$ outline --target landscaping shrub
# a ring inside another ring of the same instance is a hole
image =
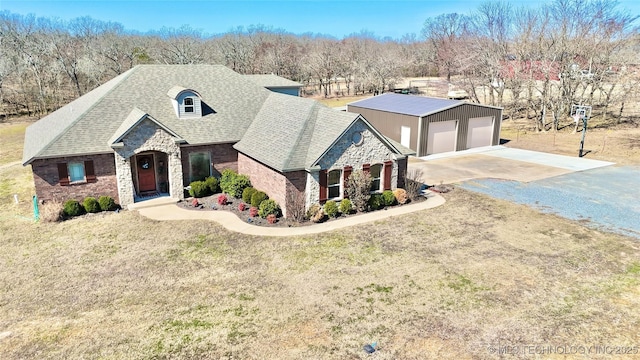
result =
[[[382,197],[384,206],[391,206],[395,204],[396,200],[393,191],[389,190],[385,190],[384,192],[383,190]]]
[[[371,194],[370,198],[368,202],[368,203],[370,210],[377,210],[383,207],[384,205],[384,201],[382,195],[383,194],[374,193],[376,194]]]
[[[258,190],[252,187],[248,187],[244,189],[242,193],[242,199],[245,203],[250,204],[251,204],[251,198],[253,194]]]
[[[238,204],[238,210],[241,212],[245,210],[247,205],[243,202],[242,202]]]
[[[72,217],[81,215],[84,213],[84,209],[80,203],[76,200],[68,200],[64,203],[63,208],[63,213],[65,217]]]
[[[109,196],[100,196],[98,199],[99,206],[102,211],[111,211],[116,209],[116,204],[114,200],[114,199]]]
[[[219,183],[222,192],[226,193],[236,198],[240,198],[242,196],[244,189],[251,186],[248,176],[238,174],[234,171],[230,169],[225,169],[222,173]]]
[[[218,179],[216,177],[210,176],[212,177],[207,177],[204,182],[209,189],[210,193],[213,194],[220,192],[220,188]]]
[[[96,213],[101,211],[100,206],[96,198],[92,197],[86,197],[83,201],[83,206],[86,212],[89,213]]]
[[[398,204],[405,204],[408,200],[407,191],[401,188],[398,188],[392,191],[396,200]]]
[[[194,181],[189,184],[190,188],[189,193],[192,197],[196,198],[200,198],[208,196],[212,194],[208,185],[203,181]]]
[[[320,211],[322,210],[322,206],[319,204],[314,204],[310,206],[306,213],[305,218],[310,220],[313,217]]]
[[[408,198],[413,201],[414,200],[421,196],[421,192],[423,185],[422,181],[423,173],[421,170],[412,169],[407,172],[405,176],[405,188]]]
[[[277,219],[276,215],[272,214],[269,214],[266,218],[267,222],[270,224],[275,224],[277,220]]]
[[[322,222],[326,219],[326,215],[322,207],[320,207],[318,211],[310,218],[310,221],[314,223],[320,223]]]
[[[265,218],[269,215],[272,214],[278,216],[280,213],[280,207],[274,200],[268,199],[263,201],[260,204],[258,214],[259,212],[260,217]]]
[[[354,208],[359,212],[366,211],[369,199],[370,199],[370,189],[372,180],[370,174],[361,170],[356,170],[348,177],[345,191],[351,201]]]
[[[343,199],[340,203],[339,208],[340,212],[344,214],[349,214],[352,212],[353,208],[351,201],[348,199]]]
[[[249,210],[249,214],[251,217],[255,217],[258,216],[259,211],[257,207],[253,207],[253,205]]]
[[[60,221],[63,217],[63,206],[60,202],[55,200],[45,202],[40,209],[40,220],[44,222],[55,222]]]
[[[251,205],[255,207],[259,207],[262,202],[268,199],[268,198],[267,194],[261,191],[256,190],[252,195],[250,201]]]
[[[197,198],[194,198],[192,201],[192,206],[195,207],[199,207],[200,205],[199,200],[198,202]]]
[[[323,209],[325,214],[330,217],[335,218],[339,215],[339,210],[338,206],[335,201],[331,200],[328,200],[324,205]]]
[[[222,206],[227,204],[228,200],[227,196],[224,194],[219,194],[217,198],[217,203]]]

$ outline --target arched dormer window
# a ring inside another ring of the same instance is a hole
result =
[[[169,90],[167,94],[171,99],[177,116],[180,118],[194,118],[201,117],[203,112],[202,109],[202,101],[200,96],[196,91],[178,86],[176,86]]]

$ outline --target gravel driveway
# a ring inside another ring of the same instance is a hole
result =
[[[510,180],[490,179],[477,179],[466,181],[459,185],[463,188],[518,203],[528,205],[548,213],[554,213],[563,217],[575,220],[588,220],[588,225],[640,239],[640,167],[630,167],[609,166],[600,168],[571,173],[525,183]]]

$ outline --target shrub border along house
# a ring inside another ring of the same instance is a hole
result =
[[[353,170],[363,169],[375,174],[381,190],[403,187],[402,180],[407,168],[407,156],[415,152],[383,136],[361,115],[328,108],[314,100],[276,93],[223,66],[217,65],[138,65],[29,126],[25,134],[23,165],[32,165],[36,195],[43,200],[83,199],[98,193],[109,195],[124,207],[157,194],[184,200],[184,186],[196,180],[201,181],[228,168],[252,178],[254,187],[268,190],[269,197],[280,204],[284,217],[295,206],[293,213],[301,213],[297,199],[301,194],[305,209],[314,203],[345,198],[343,182]],[[241,196],[240,186],[228,192],[235,197]]]

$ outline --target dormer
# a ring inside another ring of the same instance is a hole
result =
[[[169,90],[167,94],[171,99],[177,118],[201,118],[203,113],[201,95],[194,90],[185,88],[180,86],[174,86]]]

